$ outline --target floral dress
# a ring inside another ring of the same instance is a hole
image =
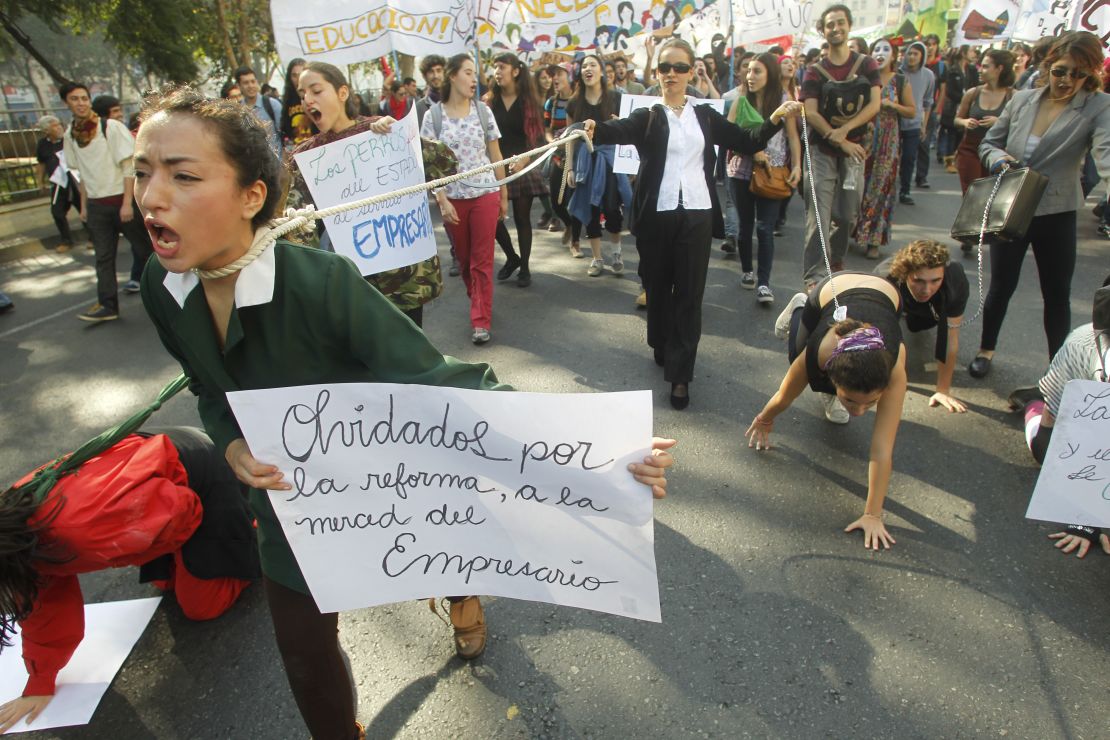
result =
[[[873,132],[871,150],[865,164],[865,186],[858,218],[853,238],[863,248],[877,248],[888,243],[891,229],[890,223],[898,187],[898,172],[900,153],[899,115],[895,110],[883,108],[877,116]],[[899,102],[900,93],[905,83],[898,80],[902,75],[895,74],[883,88],[881,94],[882,99]]]

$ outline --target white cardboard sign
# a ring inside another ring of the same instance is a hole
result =
[[[89,724],[98,705],[128,655],[147,626],[161,600],[161,596],[127,601],[85,604],[85,635],[68,663],[57,675],[55,697],[29,727],[24,717],[7,734],[44,730],[60,727]],[[28,677],[22,658],[22,638],[17,630],[11,645],[0,652],[0,704],[20,696]]]
[[[615,153],[614,168],[614,173],[634,175],[638,173],[640,159],[636,147],[629,145],[618,145]],[[642,108],[649,108],[658,103],[662,103],[663,97],[626,94],[621,96],[620,118],[628,118],[633,111]],[[720,99],[695,99],[694,103],[698,105],[709,105],[719,112],[724,114],[724,101]]]
[[[376,134],[369,131],[294,155],[297,165],[313,197],[317,211],[424,183],[422,151],[414,106],[405,118],[395,123],[389,134]],[[418,263],[436,255],[436,246],[427,193],[423,192],[390,199],[372,206],[341,212],[324,220],[336,252],[353,260],[364,276]]]
[[[1110,527],[1110,384],[1084,380],[1072,380],[1066,384],[1047,453],[1026,514],[1026,518],[1069,524],[1078,524],[1097,527]]]
[[[228,393],[230,404],[255,458],[281,468],[294,490],[269,492],[273,506],[319,608],[326,613],[432,596],[487,594],[580,607],[650,621],[661,621],[654,554],[652,497],[648,488],[634,480],[626,466],[650,453],[652,414],[650,392],[538,394],[390,384],[331,384]]]

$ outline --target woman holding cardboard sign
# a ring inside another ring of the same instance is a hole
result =
[[[379,117],[364,118],[358,115],[349,85],[342,72],[331,64],[316,61],[306,64],[296,83],[307,115],[320,132],[298,145],[291,154],[297,154],[369,131],[380,132],[387,129],[378,124]],[[423,306],[443,293],[443,283],[438,254],[415,264],[370,275],[365,278],[373,285],[418,326],[422,326]],[[295,160],[290,157],[289,164],[294,173],[294,187],[306,204],[313,201],[304,178],[296,166]],[[323,246],[330,244],[323,221],[317,221],[317,230]],[[429,179],[453,173],[433,173],[425,171]]]
[[[348,259],[279,240],[241,269],[227,268],[245,255],[279,209],[281,165],[268,148],[265,132],[247,108],[205,98],[187,87],[149,100],[136,145],[136,196],[157,256],[143,276],[142,299],[165,347],[179,361],[194,390],[204,426],[240,481],[251,487],[248,500],[257,519],[260,557],[277,643],[295,699],[311,735],[318,740],[351,740],[364,732],[356,724],[350,680],[338,642],[338,615],[319,612],[269,501],[268,491],[290,491],[283,472],[254,458],[227,404],[227,392],[333,382],[395,382],[479,389],[504,389],[487,364],[468,364],[442,355],[413,323],[365,282]],[[458,654],[474,658],[484,649],[486,629],[479,599],[470,597],[451,606]],[[629,470],[659,497],[665,494],[665,468],[674,461],[664,450],[675,443],[660,440],[651,458]]]

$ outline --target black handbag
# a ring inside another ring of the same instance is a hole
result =
[[[1007,169],[1001,176],[996,175],[978,179],[972,182],[963,198],[960,209],[951,229],[951,237],[962,243],[974,245],[979,243],[981,232],[984,244],[995,244],[1013,241],[1024,237],[1048,183],[1048,178],[1029,168]],[[989,203],[989,210],[984,230],[984,217]]]

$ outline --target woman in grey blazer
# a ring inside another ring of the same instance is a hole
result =
[[[1099,75],[1103,62],[1102,43],[1089,32],[1071,32],[1060,37],[1051,47],[1041,66],[1040,87],[1016,93],[978,148],[982,162],[989,171],[996,174],[1005,163],[1021,163],[1050,178],[1030,226],[1023,238],[990,248],[991,285],[985,302],[982,338],[979,351],[968,372],[978,379],[987,376],[1008,303],[1018,284],[1024,255],[1031,244],[1037,265],[1044,306],[1044,324],[1050,359],[1062,345],[1071,327],[1070,306],[1070,286],[1076,258],[1076,212],[1084,202],[1079,179],[1086,155],[1090,152],[1102,178],[1110,178],[1110,95],[1099,91]]]

